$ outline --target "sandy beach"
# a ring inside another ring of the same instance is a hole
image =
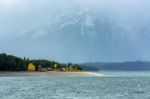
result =
[[[103,74],[94,72],[88,72],[84,71],[80,72],[67,72],[53,71],[50,71],[46,72],[0,72],[0,77],[14,77],[29,76],[71,76],[72,77],[74,76],[77,77],[75,76],[80,77],[94,77],[105,76]]]

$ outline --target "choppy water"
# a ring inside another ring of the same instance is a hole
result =
[[[111,76],[101,77],[49,77],[45,76],[37,77],[1,77],[0,80],[0,99],[150,99],[150,75],[144,76],[145,75],[139,76],[115,76],[116,74],[113,77],[111,73]]]

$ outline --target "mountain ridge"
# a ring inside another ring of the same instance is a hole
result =
[[[124,62],[91,62],[82,64],[82,66],[84,70],[95,71],[150,71],[150,62],[146,61],[126,61]]]
[[[83,11],[77,10],[77,11],[69,13],[67,13],[58,17],[53,21],[48,24],[42,25],[39,27],[26,31],[23,33],[17,36],[12,35],[11,39],[2,40],[0,43],[3,47],[7,49],[7,51],[4,50],[4,52],[12,51],[8,53],[16,52],[14,51],[18,52],[16,54],[20,56],[26,54],[28,58],[29,57],[39,57],[44,56],[44,58],[51,58],[60,61],[74,62],[78,62],[97,61],[101,60],[102,61],[113,61],[134,60],[141,59],[140,50],[144,50],[142,48],[138,48],[144,45],[142,40],[141,45],[137,45],[137,42],[138,38],[134,37],[136,40],[131,39],[134,38],[131,36],[129,31],[125,29],[116,22],[109,16],[108,16],[104,14],[97,14],[97,12],[93,12],[92,10],[87,10]],[[11,45],[9,45],[10,43],[11,41]],[[40,52],[40,56],[38,56],[39,54]],[[142,58],[145,57],[144,55]]]

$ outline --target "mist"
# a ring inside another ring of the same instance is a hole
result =
[[[102,61],[106,62],[123,61],[134,61],[139,60],[150,61],[150,49],[149,45],[150,41],[150,20],[149,5],[150,1],[146,0],[127,0],[123,1],[117,0],[72,0],[60,0],[62,1],[54,0],[12,0],[14,1],[6,0],[0,0],[0,52],[5,52],[11,54],[17,55],[22,57],[37,58],[43,58],[65,62],[89,62]]]

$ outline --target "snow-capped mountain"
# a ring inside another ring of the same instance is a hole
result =
[[[41,28],[36,28],[25,33],[23,34],[26,34],[22,36],[29,35],[32,37],[40,37],[50,35],[54,35],[52,36],[59,34],[57,35],[66,36],[64,37],[72,35],[82,37],[98,39],[115,39],[119,37],[119,38],[123,38],[126,34],[125,33],[126,31],[116,23],[107,16],[97,14],[96,12],[89,10],[84,10],[82,11],[76,11],[62,15],[58,16],[55,20],[54,22],[49,22],[49,24],[47,25],[41,26]]]
[[[112,58],[119,58],[123,54],[127,55],[132,53],[128,50],[124,52],[124,49],[127,48],[132,49],[132,47],[130,44],[130,37],[129,37],[123,27],[119,26],[116,22],[109,17],[102,14],[96,14],[98,13],[91,10],[79,10],[68,13],[66,13],[55,18],[53,22],[49,22],[49,24],[44,25],[39,28],[35,28],[26,32],[25,32],[21,35],[17,36],[12,42],[15,46],[11,47],[18,48],[20,52],[20,53],[25,52],[32,54],[32,50],[35,53],[41,53],[41,57],[43,54],[47,58],[51,57],[55,59],[55,56],[59,56],[60,61],[62,58],[62,61],[64,56],[66,60],[73,61],[77,61],[82,60],[80,61],[85,61],[90,58],[92,60],[99,59],[102,55],[104,59],[106,54]],[[119,53],[121,54],[116,57],[115,57],[114,53]],[[27,46],[24,45],[29,45]]]

